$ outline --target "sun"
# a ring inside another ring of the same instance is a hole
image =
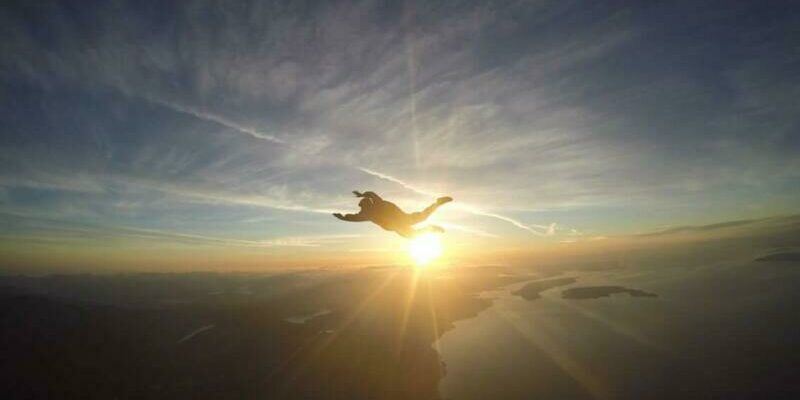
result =
[[[442,255],[442,245],[438,235],[431,233],[424,233],[412,239],[409,244],[408,251],[410,256],[418,267],[424,267]]]

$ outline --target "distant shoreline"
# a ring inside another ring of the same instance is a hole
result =
[[[521,296],[527,300],[532,301],[541,297],[540,293],[544,291],[555,287],[568,285],[577,282],[577,278],[571,277],[566,277],[564,278],[558,278],[541,280],[537,280],[529,283],[520,289],[512,292],[515,295]]]
[[[755,259],[755,261],[762,262],[800,262],[800,252],[781,252],[767,255]]]
[[[562,293],[562,298],[569,299],[594,299],[602,297],[608,297],[614,294],[618,294],[620,293],[627,294],[631,297],[657,297],[657,294],[635,289],[627,288],[620,286],[585,286],[566,289]]]

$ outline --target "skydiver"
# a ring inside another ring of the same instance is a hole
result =
[[[359,203],[360,211],[355,214],[349,214],[333,213],[335,217],[343,221],[358,222],[371,221],[385,230],[395,232],[406,238],[412,238],[424,232],[433,232],[441,233],[445,230],[437,225],[432,225],[420,228],[414,228],[415,225],[424,221],[440,206],[452,201],[451,197],[440,197],[432,204],[420,212],[406,213],[393,203],[383,199],[375,193],[370,191],[365,192],[353,191],[354,196],[362,199]]]

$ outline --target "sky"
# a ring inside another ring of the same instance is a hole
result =
[[[342,223],[329,214],[357,210],[351,190],[373,190],[411,212],[446,194],[457,199],[434,214],[433,221],[445,227],[448,252],[497,254],[507,251],[667,230],[675,227],[795,214],[800,203],[800,8],[797,2],[677,1],[665,2],[545,1],[209,1],[9,1],[0,10],[0,267],[9,271],[245,269],[389,262],[405,241],[373,225]]]

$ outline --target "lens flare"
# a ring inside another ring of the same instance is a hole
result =
[[[421,267],[427,265],[442,255],[442,245],[438,235],[431,233],[425,233],[416,237],[410,241],[408,250],[410,256],[414,261],[416,265]]]

